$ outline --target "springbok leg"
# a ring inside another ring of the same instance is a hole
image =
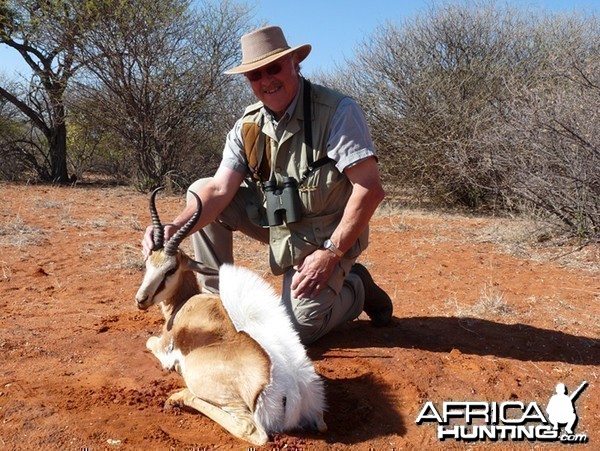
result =
[[[184,405],[200,412],[220,425],[233,435],[241,439],[256,445],[263,445],[268,442],[268,436],[264,430],[258,425],[255,422],[252,414],[246,406],[227,406],[223,409],[199,398],[192,393],[187,388],[172,395],[165,404],[165,407],[179,406]]]

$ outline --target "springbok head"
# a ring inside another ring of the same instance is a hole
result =
[[[137,308],[144,310],[162,301],[175,298],[182,285],[185,271],[195,271],[210,276],[219,272],[215,269],[207,267],[187,256],[178,246],[192,228],[196,225],[202,210],[202,204],[198,195],[190,190],[190,193],[196,198],[197,206],[193,216],[164,244],[164,227],[161,223],[156,209],[155,200],[156,194],[164,188],[160,187],[151,192],[149,205],[153,224],[153,238],[154,244],[153,251],[146,261],[146,271],[141,285],[135,297]]]

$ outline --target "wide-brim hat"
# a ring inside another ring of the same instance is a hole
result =
[[[299,61],[305,60],[312,48],[310,44],[306,44],[294,47],[289,46],[281,28],[277,26],[267,26],[242,36],[241,40],[242,52],[242,64],[226,71],[225,74],[240,74],[252,71],[267,65],[272,62],[289,54],[295,52],[299,55]]]

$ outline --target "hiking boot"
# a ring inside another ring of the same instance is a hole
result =
[[[373,325],[378,327],[383,326],[390,322],[392,317],[393,307],[391,299],[384,290],[377,286],[369,272],[362,264],[356,263],[351,268],[350,272],[355,274],[361,279],[365,291],[364,310],[372,321]]]

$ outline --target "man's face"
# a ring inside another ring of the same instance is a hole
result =
[[[292,54],[279,59],[262,68],[249,72],[245,74],[249,82],[256,97],[268,108],[274,113],[276,118],[280,119],[294,98],[298,88],[299,78],[296,60],[296,56]]]

